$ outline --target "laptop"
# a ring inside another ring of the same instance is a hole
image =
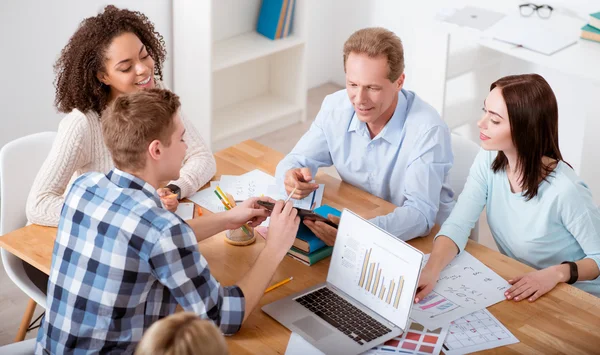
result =
[[[409,316],[417,288],[423,254],[418,250],[360,217],[351,211],[343,209],[326,282],[312,287],[264,306],[263,311],[289,329],[299,334],[314,346],[326,354],[359,354],[402,334],[409,323]]]

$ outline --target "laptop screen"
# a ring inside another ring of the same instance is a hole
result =
[[[423,254],[418,250],[379,228],[350,211],[345,209],[342,214],[327,278],[328,282],[400,328],[405,329],[414,300]]]

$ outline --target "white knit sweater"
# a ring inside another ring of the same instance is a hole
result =
[[[65,193],[75,178],[86,172],[95,171],[106,173],[110,171],[114,166],[111,156],[103,140],[99,115],[95,112],[82,113],[78,110],[74,110],[66,116],[60,122],[57,135],[49,154],[37,175],[29,195],[26,208],[27,217],[30,223],[51,226],[57,226],[59,221]],[[184,139],[188,146],[179,179],[171,182],[181,188],[181,197],[186,197],[197,191],[213,177],[216,172],[216,163],[214,157],[193,124],[182,117],[186,131],[184,135]],[[157,87],[164,87],[157,79]]]

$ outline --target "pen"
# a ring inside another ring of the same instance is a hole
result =
[[[264,293],[267,293],[273,290],[274,289],[279,287],[289,282],[294,278],[292,277],[290,277],[290,278],[282,280],[282,281],[275,284],[267,288]]]

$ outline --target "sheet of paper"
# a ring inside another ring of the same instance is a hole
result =
[[[235,200],[245,200],[251,197],[267,195],[268,187],[275,184],[275,178],[259,170],[254,170],[243,175],[238,176],[230,175],[222,175],[219,185],[223,192],[231,194]]]
[[[411,320],[409,326],[401,336],[390,340],[362,354],[381,355],[393,353],[408,354],[439,354],[442,349],[443,344],[448,332],[449,327],[438,328],[434,330],[430,330],[417,322]]]
[[[217,197],[214,192],[214,188],[210,187],[200,191],[188,197],[191,201],[214,213],[222,212],[226,210],[223,205]]]
[[[295,199],[290,199],[294,202],[294,207],[311,210],[321,206],[323,197],[324,188],[324,184],[319,184],[319,188],[304,198],[299,200]],[[268,187],[266,195],[276,200],[282,199],[283,200],[287,199],[287,196],[284,192],[280,186],[272,185]]]
[[[299,335],[299,334],[292,332],[286,350],[285,355],[324,355],[324,353],[319,350]]]
[[[490,349],[520,342],[506,327],[491,314],[488,310],[484,309],[460,318],[451,323],[448,334],[443,346],[444,353],[447,355],[455,355],[468,353]]]
[[[193,218],[194,216],[194,204],[190,202],[180,202],[177,209],[177,210],[174,212],[184,220],[188,220]]]
[[[438,281],[433,291],[417,304],[412,306],[411,318],[431,329],[449,324],[454,320],[497,303],[505,300],[504,291],[511,286],[506,281],[474,257],[465,251],[448,265],[442,272]],[[426,255],[424,259],[428,259],[430,255]]]

